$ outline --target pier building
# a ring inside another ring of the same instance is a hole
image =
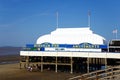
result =
[[[70,73],[77,72],[87,72],[89,73],[91,71],[101,69],[102,67],[107,68],[108,66],[115,65],[119,65],[120,53],[120,40],[112,40],[108,42],[107,42],[105,38],[99,35],[94,33],[90,28],[91,27],[86,27],[82,28],[58,28],[50,33],[39,37],[36,42],[35,44],[26,44],[25,48],[21,51],[20,52],[21,59],[20,62],[20,68],[24,67],[28,67],[30,65],[36,65],[41,71],[41,72],[45,70],[46,69],[55,70],[55,72],[62,71],[69,71]]]

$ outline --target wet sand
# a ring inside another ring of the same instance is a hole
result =
[[[14,63],[18,63],[20,59],[19,55],[3,55],[5,56],[0,56],[0,65],[3,64],[9,64]]]
[[[79,74],[71,74],[68,72],[60,72],[56,73],[55,71],[51,71],[45,70],[43,72],[37,71],[30,72],[25,69],[24,68],[20,69],[18,61],[19,61],[19,56],[17,55],[12,55],[8,56],[0,56],[0,62],[10,62],[8,61],[14,62],[12,63],[6,64],[7,63],[3,64],[0,64],[0,80],[69,80],[67,79],[73,76],[77,75]],[[14,63],[15,60],[16,61],[18,62],[16,63]]]

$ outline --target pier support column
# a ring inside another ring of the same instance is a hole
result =
[[[95,70],[97,70],[97,58],[95,58]]]
[[[106,52],[105,63],[105,70],[107,67],[107,54]]]
[[[107,58],[105,58],[105,70],[107,67]]]
[[[22,60],[20,55],[20,63],[19,61],[20,69],[21,69],[22,64]]]
[[[22,65],[22,64],[21,60],[19,64],[20,66],[20,70]]]
[[[26,69],[29,65],[29,56],[26,56],[26,62],[25,67]]]
[[[43,72],[43,57],[41,55],[41,72]]]
[[[57,72],[57,55],[56,57],[56,64],[55,67],[56,65],[55,69],[56,74]]]
[[[89,56],[87,59],[87,73],[89,73]]]
[[[70,60],[71,66],[71,72],[70,72],[72,75],[73,71],[73,61],[72,56]]]

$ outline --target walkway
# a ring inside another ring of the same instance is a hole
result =
[[[73,77],[68,79],[69,80],[120,80],[120,66],[113,66],[115,67],[108,68],[104,70],[100,70],[88,73],[78,76]]]

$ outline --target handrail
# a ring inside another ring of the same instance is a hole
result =
[[[68,79],[71,80],[79,80],[77,79],[86,80],[91,80],[95,79],[93,80],[101,79],[99,80],[104,79],[106,79],[111,78],[109,79],[114,78],[116,78],[114,77],[120,76],[120,66],[112,66],[114,67],[110,67],[108,68],[103,70],[99,70],[89,73],[88,73],[74,77]]]

